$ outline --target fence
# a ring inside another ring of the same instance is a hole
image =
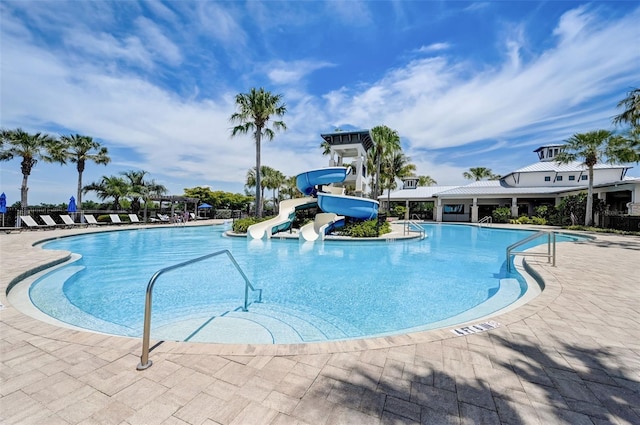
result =
[[[609,215],[605,215],[603,222],[603,227],[613,229],[625,231],[631,231],[640,232],[640,216],[628,216],[630,215],[623,216]]]

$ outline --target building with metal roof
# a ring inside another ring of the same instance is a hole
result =
[[[439,186],[417,187],[417,177],[405,179],[403,189],[378,197],[382,207],[388,209],[388,202],[404,203],[407,210],[405,217],[410,219],[412,207],[422,202],[434,202],[434,220],[448,222],[455,221],[475,223],[498,207],[509,207],[513,218],[523,214],[532,216],[536,207],[542,205],[558,205],[564,197],[588,190],[588,168],[581,163],[559,164],[555,162],[555,156],[560,152],[562,145],[549,144],[534,150],[538,155],[540,161],[509,173],[498,180],[478,181],[462,186]],[[608,211],[621,214],[640,215],[640,178],[627,177],[627,171],[633,167],[626,165],[598,164],[594,167],[593,178],[594,196],[605,201]]]

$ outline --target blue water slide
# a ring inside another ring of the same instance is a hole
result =
[[[349,169],[344,167],[327,167],[325,168],[312,170],[298,175],[296,179],[297,186],[300,191],[307,196],[314,194],[317,191],[316,186],[323,185],[328,185],[332,183],[343,182],[346,178],[349,172]]]
[[[296,179],[298,189],[307,196],[312,195],[317,196],[319,208],[326,213],[334,213],[338,215],[351,217],[363,220],[369,220],[377,217],[379,205],[378,201],[370,199],[322,192],[318,190],[318,186],[327,185],[344,181],[349,173],[349,169],[344,167],[328,167],[326,168],[318,169],[299,174]]]
[[[378,213],[379,206],[379,202],[371,199],[356,197],[317,192],[318,206],[322,211],[364,220],[368,220],[376,218]]]

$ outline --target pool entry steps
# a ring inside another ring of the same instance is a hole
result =
[[[146,369],[152,365],[152,361],[149,360],[149,350],[151,323],[152,297],[154,284],[159,277],[166,272],[187,266],[219,255],[226,254],[237,270],[245,281],[245,288],[244,303],[242,310],[247,312],[249,303],[248,298],[249,289],[258,293],[258,298],[256,302],[261,302],[262,298],[262,289],[255,289],[229,250],[222,250],[199,257],[161,269],[154,274],[147,285],[145,301],[144,329],[143,334],[143,344],[140,364],[137,366],[137,370],[142,370]]]

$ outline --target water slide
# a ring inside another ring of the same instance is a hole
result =
[[[344,225],[344,216],[367,220],[377,217],[379,203],[375,200],[344,195],[344,188],[329,186],[333,183],[343,182],[351,169],[343,167],[328,167],[299,174],[296,178],[297,188],[308,197],[285,200],[280,203],[280,210],[278,216],[266,221],[250,226],[247,231],[248,237],[254,239],[270,238],[274,234],[280,231],[288,229],[295,216],[295,211],[317,206],[324,212],[316,215],[314,222],[304,225],[300,232],[300,238],[309,241],[313,241],[321,238],[332,229]]]
[[[312,197],[306,197],[304,198],[297,198],[285,200],[281,202],[278,216],[268,220],[249,226],[247,230],[248,237],[254,239],[271,238],[271,235],[280,231],[288,229],[295,216],[295,210],[313,207],[317,205],[317,200]]]
[[[379,203],[374,200],[344,195],[344,189],[328,185],[344,181],[350,170],[344,167],[327,167],[306,172],[297,176],[296,180],[298,189],[306,195],[313,195],[317,196],[318,207],[324,212],[317,215],[313,223],[306,224],[301,230],[300,237],[310,242],[321,238],[333,228],[344,224],[344,216],[367,220],[377,217]]]

